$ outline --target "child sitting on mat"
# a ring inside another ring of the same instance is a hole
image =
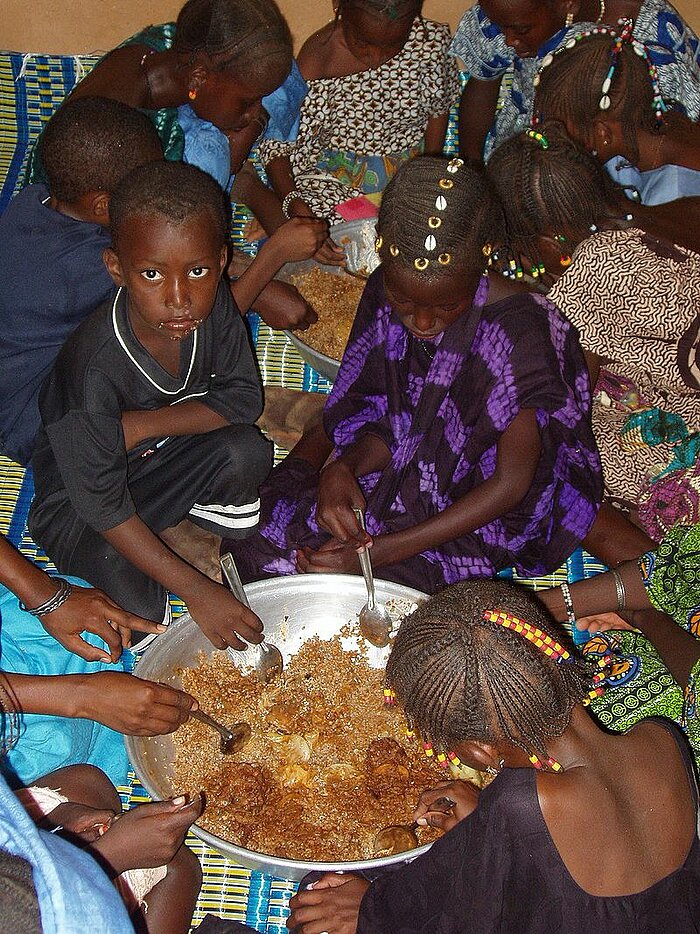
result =
[[[446,55],[450,37],[448,27],[421,18],[422,0],[336,0],[334,20],[307,39],[299,55],[299,66],[309,88],[302,106],[299,133],[295,143],[262,140],[259,152],[288,217],[314,215],[338,221],[376,214],[376,209],[363,195],[378,196],[403,160],[422,151],[438,155],[443,148],[449,110],[460,92],[456,67]]]
[[[29,531],[62,571],[79,575],[107,593],[120,606],[147,619],[161,621],[166,613],[168,589],[181,595],[198,624],[217,647],[242,647],[237,633],[254,642],[261,640],[262,623],[224,588],[180,560],[158,539],[158,533],[186,518],[217,535],[247,536],[257,527],[259,509],[258,488],[271,467],[271,446],[254,425],[262,407],[262,392],[244,324],[221,277],[226,264],[227,213],[222,190],[211,177],[190,165],[163,162],[146,165],[125,179],[115,192],[110,206],[112,247],[105,251],[105,263],[119,290],[68,339],[39,397],[43,425],[33,459],[36,495],[29,514]]]
[[[357,548],[373,541],[373,561],[380,576],[430,592],[462,578],[492,575],[515,564],[521,574],[535,576],[554,570],[578,545],[593,524],[602,494],[600,463],[590,427],[590,396],[585,364],[575,331],[551,303],[496,275],[492,278],[482,272],[493,241],[501,232],[502,214],[485,181],[461,161],[422,156],[404,163],[386,189],[379,217],[377,248],[383,265],[369,278],[324,416],[325,430],[336,446],[332,461],[321,471],[327,452],[322,446],[282,462],[261,492],[263,507],[259,532],[243,546],[231,541],[241,575],[248,580],[298,572],[358,572]],[[366,510],[367,535],[361,530],[352,507]]]
[[[421,737],[443,754],[455,753],[463,763],[496,775],[483,792],[457,781],[424,793],[415,818],[450,831],[411,863],[385,872],[372,883],[351,873],[325,876],[292,899],[288,926],[302,932],[323,931],[333,934],[500,932],[580,932],[636,930],[693,931],[700,916],[700,852],[697,787],[689,754],[673,725],[647,720],[623,735],[609,735],[594,722],[583,705],[598,691],[586,666],[576,658],[534,596],[503,582],[470,581],[448,588],[403,621],[387,664],[387,682]],[[456,803],[450,815],[431,810],[432,802],[447,795]],[[597,819],[606,842],[598,846],[594,839]]]

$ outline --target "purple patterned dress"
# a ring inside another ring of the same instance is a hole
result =
[[[340,455],[368,432],[379,436],[391,450],[391,462],[383,471],[359,478],[367,501],[366,520],[369,533],[375,536],[405,529],[434,516],[484,482],[495,470],[498,439],[523,408],[536,409],[542,452],[531,488],[516,508],[471,533],[396,565],[382,566],[379,576],[429,591],[467,577],[491,577],[504,567],[515,566],[521,575],[537,576],[555,569],[583,539],[594,521],[602,496],[601,468],[590,425],[590,392],[587,372],[575,329],[544,296],[524,293],[487,305],[488,279],[482,279],[472,314],[463,315],[429,346],[408,333],[385,298],[381,266],[368,280],[337,379],[324,411],[325,428]],[[241,542],[231,542],[244,580],[296,573],[295,550],[302,546],[318,547],[330,538],[316,523],[318,475],[304,460],[289,458],[276,468],[261,490],[262,513],[259,533]]]

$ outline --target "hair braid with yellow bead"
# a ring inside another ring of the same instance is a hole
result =
[[[383,195],[377,227],[376,249],[383,263],[397,262],[422,279],[435,279],[447,273],[481,271],[484,265],[484,245],[500,241],[503,228],[502,211],[485,178],[458,158],[450,159],[439,157],[421,156],[404,163],[390,182]]]
[[[444,589],[402,622],[387,665],[386,685],[394,691],[408,718],[432,753],[448,751],[467,741],[507,744],[524,749],[535,767],[559,771],[560,765],[545,753],[548,741],[561,735],[568,726],[573,707],[589,698],[592,680],[586,664],[572,653],[542,605],[528,591],[503,581],[468,580]]]

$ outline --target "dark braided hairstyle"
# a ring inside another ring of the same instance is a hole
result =
[[[505,229],[502,210],[485,176],[457,159],[449,160],[443,157],[419,156],[405,162],[390,181],[383,194],[377,226],[379,255],[383,263],[397,263],[411,271],[412,275],[425,280],[433,280],[456,271],[470,273],[483,271],[485,263],[483,248],[486,243],[503,241]],[[435,238],[435,248],[427,251],[425,242],[430,235]],[[415,265],[416,260],[428,259],[428,265],[422,270]],[[448,256],[450,260],[446,263],[439,260]],[[439,227],[431,226],[438,219]]]
[[[487,167],[487,174],[503,206],[507,230],[507,245],[513,254],[535,259],[537,252],[536,237],[564,234],[572,247],[588,237],[592,227],[598,227],[621,215],[616,205],[622,190],[612,181],[603,167],[597,160],[569,138],[562,124],[553,121],[537,126],[536,131],[525,131],[509,139],[495,150]]]
[[[126,177],[115,190],[110,201],[110,230],[114,249],[118,252],[120,232],[125,221],[134,216],[160,216],[176,226],[205,213],[210,219],[223,246],[226,241],[229,224],[229,215],[223,190],[212,177],[194,166],[185,163],[164,161],[143,166]]]
[[[86,97],[75,99],[68,99],[51,118],[39,142],[41,159],[45,169],[49,190],[56,199],[71,203],[88,193],[102,191],[110,193],[126,174],[147,162],[163,158],[162,147],[155,127],[144,114],[118,101],[95,97]]]
[[[376,13],[392,20],[407,16],[410,12],[414,12],[414,16],[419,15],[422,9],[423,0],[339,0],[336,11],[336,19],[343,9],[354,6],[371,10]]]
[[[274,0],[188,0],[179,13],[173,47],[177,52],[190,54],[191,58],[200,51],[207,55],[216,69],[258,74],[264,61],[266,69],[271,59],[279,60],[279,69],[288,73],[292,63],[292,41],[288,25]]]
[[[573,46],[555,54],[552,63],[540,71],[534,110],[544,121],[557,120],[564,123],[571,134],[581,134],[576,139],[584,145],[589,142],[588,135],[594,120],[609,113],[619,118],[624,139],[634,163],[638,158],[637,130],[641,129],[656,133],[660,131],[654,107],[654,92],[646,61],[636,53],[629,41],[623,44],[618,56],[608,95],[610,99],[610,108],[606,111],[600,109],[603,85],[611,65],[611,53],[616,40],[615,35],[601,35],[585,36]]]
[[[534,595],[510,583],[494,580],[473,580],[451,586],[440,592],[402,622],[387,664],[386,680],[423,738],[446,750],[468,741],[511,744],[531,753],[543,753],[548,740],[561,735],[569,724],[572,710],[587,695],[591,680],[583,663],[573,658],[566,663],[556,663],[522,635],[483,618],[486,610],[503,610],[532,624],[566,646],[566,640]]]

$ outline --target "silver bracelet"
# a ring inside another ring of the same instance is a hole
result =
[[[572,629],[575,627],[576,619],[572,598],[568,582],[563,582],[560,586],[567,614],[567,622],[571,625]]]
[[[71,595],[72,591],[72,585],[62,577],[56,577],[54,580],[58,586],[53,596],[43,603],[36,607],[30,608],[20,601],[19,606],[21,610],[30,614],[36,617],[40,617],[52,613],[63,605]]]
[[[617,598],[617,610],[623,610],[626,608],[626,594],[624,584],[621,576],[616,569],[612,569],[611,572],[614,579]]]
[[[300,191],[293,189],[284,198],[282,202],[281,209],[284,216],[288,219],[290,218],[289,210],[293,201],[298,199],[303,201],[303,197]]]

